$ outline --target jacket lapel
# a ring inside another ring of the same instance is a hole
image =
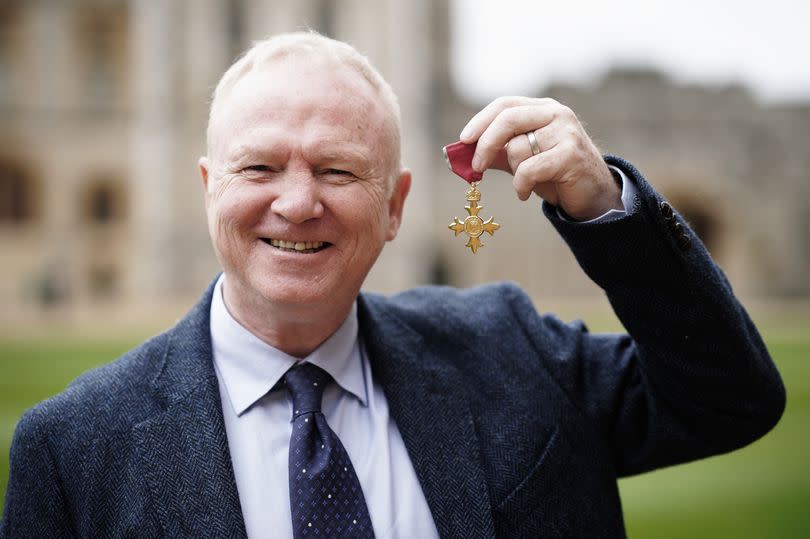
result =
[[[161,369],[153,382],[156,396],[166,405],[163,412],[135,426],[133,436],[143,475],[153,497],[155,509],[167,536],[247,537],[229,453],[216,376],[213,369],[209,322],[212,286],[201,301],[173,330]]]
[[[447,362],[433,356],[420,334],[385,309],[381,298],[363,294],[359,302],[360,330],[366,344],[373,372],[382,385],[392,414],[405,444],[441,536],[446,537],[495,537],[489,497],[481,462],[473,419],[464,395],[464,388],[459,371]]]

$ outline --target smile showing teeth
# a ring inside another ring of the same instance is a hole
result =
[[[312,242],[290,241],[274,239],[264,239],[262,240],[277,248],[290,251],[305,252],[315,252],[330,244],[320,241]]]

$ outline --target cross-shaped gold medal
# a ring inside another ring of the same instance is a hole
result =
[[[477,182],[472,182],[466,193],[466,200],[471,203],[465,207],[469,215],[463,222],[454,216],[454,222],[447,226],[458,236],[462,231],[469,235],[469,239],[466,245],[475,254],[480,247],[484,245],[479,238],[486,231],[492,236],[496,230],[500,228],[500,224],[494,222],[492,216],[484,222],[478,215],[479,211],[484,207],[477,204],[481,197],[481,192],[476,188]]]

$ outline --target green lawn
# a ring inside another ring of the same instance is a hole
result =
[[[769,347],[782,372],[788,388],[788,408],[780,424],[765,438],[738,452],[625,480],[620,483],[628,532],[630,538],[771,538],[810,537],[810,466],[807,461],[810,451],[810,331],[803,332],[799,323],[797,328],[778,328],[765,332]],[[69,380],[91,367],[109,360],[138,342],[144,335],[112,340],[66,338],[0,337],[0,505],[4,496],[8,472],[8,452],[15,423],[23,411],[38,401],[61,390]]]

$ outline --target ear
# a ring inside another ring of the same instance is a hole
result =
[[[209,181],[210,177],[209,168],[209,159],[205,156],[201,156],[198,161],[198,165],[204,189],[205,202],[206,208],[208,208],[210,201]]]
[[[394,189],[389,201],[388,215],[389,221],[388,231],[386,241],[392,241],[396,236],[401,223],[403,212],[404,204],[410,189],[412,176],[410,170],[403,168],[395,184]]]

